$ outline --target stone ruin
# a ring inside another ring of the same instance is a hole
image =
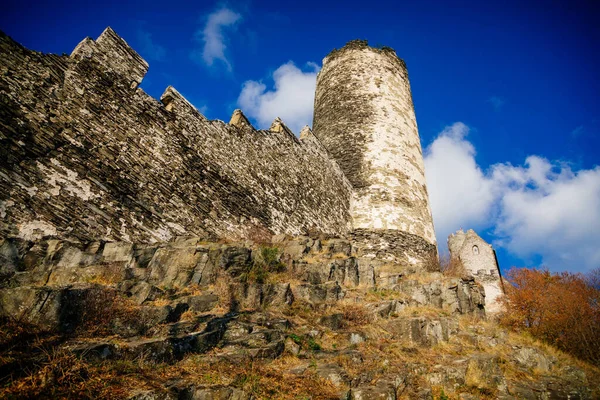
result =
[[[503,283],[495,251],[492,246],[483,240],[474,230],[469,229],[466,233],[461,229],[448,237],[448,246],[450,253],[450,257],[463,265],[467,273],[475,277],[477,281],[483,285],[486,296],[485,303],[487,313],[498,313],[501,309],[501,305],[499,301],[504,292]]]
[[[3,131],[0,172],[0,235],[30,241],[49,237],[79,241],[124,241],[138,243],[158,243],[182,236],[202,237],[208,240],[264,239],[278,234],[299,235],[318,233],[349,238],[363,256],[394,263],[397,274],[429,270],[437,257],[436,241],[426,187],[423,159],[406,66],[393,50],[372,48],[359,39],[331,52],[323,61],[323,69],[318,73],[313,130],[306,126],[298,137],[277,117],[268,130],[256,130],[240,109],[234,111],[229,123],[208,120],[173,87],[167,87],[159,102],[139,88],[149,65],[109,27],[95,41],[87,37],[66,57],[26,50],[4,34],[0,35],[2,120]],[[498,275],[481,275],[477,267],[469,270],[487,283],[497,297]]]
[[[109,27],[95,40],[86,37],[70,55],[41,54],[24,48],[0,31],[0,318],[17,320],[65,336],[61,349],[91,362],[141,358],[173,365],[192,353],[203,363],[277,359],[284,353],[296,358],[295,377],[308,372],[335,385],[336,398],[432,399],[432,386],[497,393],[507,398],[533,398],[535,392],[555,398],[590,393],[585,375],[537,349],[511,346],[507,336],[480,324],[498,294],[499,272],[493,249],[472,231],[449,237],[450,251],[473,276],[450,277],[440,273],[432,217],[428,201],[422,154],[406,66],[390,48],[370,48],[365,41],[354,41],[326,56],[317,79],[313,130],[305,126],[298,138],[278,117],[268,130],[256,130],[240,110],[234,111],[229,123],[207,119],[172,86],[157,101],[139,87],[149,65]],[[192,383],[183,381],[154,383],[152,390],[132,388],[130,399],[255,398],[238,387]],[[383,365],[359,345],[399,346],[409,361],[391,359],[385,347],[378,348],[387,358],[385,368],[364,370],[363,365]],[[502,372],[507,363],[525,371],[537,368],[541,377],[534,383]],[[449,350],[432,366],[422,360],[418,348],[442,345],[437,351]],[[317,355],[313,342],[328,335],[336,337],[336,345]],[[494,350],[483,346],[499,346],[514,362],[504,363]],[[344,358],[360,372],[334,363]],[[89,333],[89,324],[97,324],[104,334]],[[293,318],[305,318],[303,325],[294,325]],[[463,392],[460,399],[478,398]]]
[[[318,73],[315,101],[314,130],[306,126],[298,137],[277,117],[268,130],[256,130],[240,109],[234,111],[229,123],[208,120],[173,87],[167,87],[159,102],[139,88],[149,65],[109,27],[95,40],[86,37],[67,57],[26,50],[2,33],[0,37],[0,89],[3,131],[0,172],[0,235],[27,241],[51,238],[79,241],[122,241],[138,243],[159,243],[183,236],[201,237],[207,240],[264,240],[276,235],[308,235],[316,233],[348,238],[362,257],[394,264],[395,275],[434,269],[437,252],[433,223],[427,195],[423,159],[406,66],[393,50],[372,48],[358,39],[331,53],[323,60],[323,69]],[[469,271],[480,278],[490,292],[488,307],[499,294],[499,271],[488,246],[482,243],[477,265],[472,264],[474,255],[459,249],[460,234],[449,241],[452,254],[461,259]],[[470,230],[467,236],[469,243],[479,237]]]
[[[372,48],[362,41],[353,41],[326,57],[318,78],[313,132],[307,126],[298,138],[277,118],[268,130],[256,130],[239,109],[234,112],[229,123],[208,120],[171,86],[166,89],[159,102],[138,88],[149,65],[109,27],[95,40],[86,37],[69,56],[37,53],[23,48],[5,35],[0,35],[2,115],[3,132],[0,173],[0,233],[4,236],[32,240],[50,236],[67,239],[154,243],[188,235],[217,239],[237,239],[284,234],[295,235],[315,232],[361,239],[364,246],[414,268],[422,269],[436,253],[435,237],[425,182],[423,160],[406,67],[393,51]]]

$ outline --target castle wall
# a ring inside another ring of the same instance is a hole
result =
[[[314,133],[343,170],[353,187],[351,211],[353,229],[360,229],[388,231],[395,230],[418,236],[431,245],[435,245],[435,236],[426,187],[422,154],[406,66],[393,50],[372,48],[362,41],[351,41],[341,50],[335,50],[323,60],[323,67],[318,76],[315,100]]]
[[[167,240],[174,236],[190,234],[210,237],[239,238],[278,233],[298,234],[311,229],[334,234],[344,233],[348,229],[351,187],[341,170],[309,132],[302,140],[296,139],[281,123],[276,131],[255,131],[251,126],[207,120],[172,87],[166,90],[161,103],[137,87],[149,66],[113,30],[108,29],[95,41],[88,38],[81,42],[70,56],[46,55],[27,50],[0,32],[0,236],[33,239],[45,236],[80,239],[149,242]]]

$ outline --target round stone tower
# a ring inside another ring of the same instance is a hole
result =
[[[343,170],[353,187],[353,200],[351,205],[352,227],[356,230],[371,230],[401,231],[422,238],[434,246],[436,242],[426,186],[422,153],[406,65],[391,48],[371,48],[366,41],[355,40],[350,42],[340,49],[332,51],[323,61],[323,66],[317,78],[313,131],[316,136]]]

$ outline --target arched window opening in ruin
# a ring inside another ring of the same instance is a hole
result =
[[[474,254],[479,254],[479,249],[477,245],[474,245],[472,249]]]

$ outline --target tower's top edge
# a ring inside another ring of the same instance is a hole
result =
[[[398,57],[396,51],[392,48],[384,45],[370,46],[367,40],[356,39],[348,42],[340,49],[334,49],[326,56],[324,60],[330,61],[340,55],[345,53],[349,51],[357,51],[367,50],[386,55],[398,60],[406,68],[405,61]]]

